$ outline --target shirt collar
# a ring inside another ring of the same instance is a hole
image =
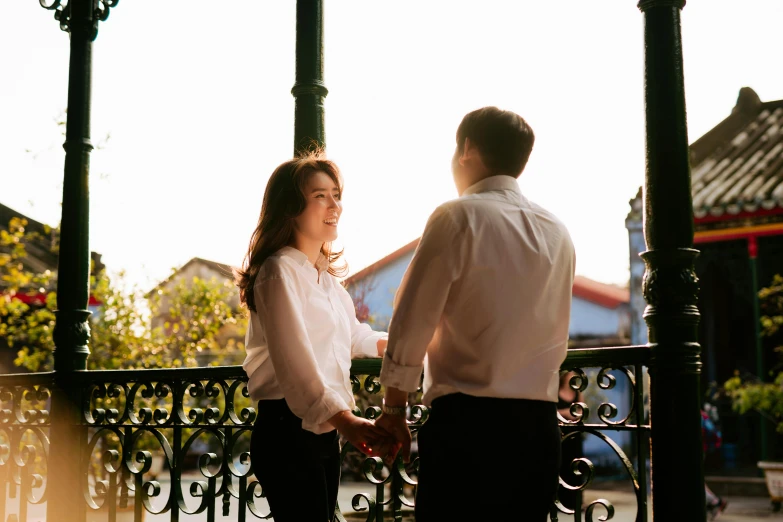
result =
[[[290,246],[285,246],[278,252],[292,259],[300,265],[304,267],[308,267],[313,268],[313,265],[311,264],[307,255],[295,248]],[[315,268],[321,273],[328,269],[329,263],[328,259],[322,254],[320,252],[318,258],[315,264]]]
[[[479,193],[492,191],[509,190],[519,193],[521,193],[517,180],[511,176],[503,175],[494,175],[483,179],[467,188],[462,194],[462,196],[466,196]]]

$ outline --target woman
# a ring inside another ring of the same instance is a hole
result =
[[[391,445],[385,432],[368,420],[352,415],[354,404],[349,372],[352,357],[381,357],[386,345],[387,335],[358,322],[351,297],[335,278],[341,272],[335,264],[342,254],[331,251],[342,209],[342,182],[336,164],[315,154],[285,162],[274,171],[266,187],[260,216],[241,269],[235,274],[241,301],[250,311],[246,343],[247,355],[243,366],[249,378],[248,387],[251,399],[258,401],[258,416],[252,432],[251,451],[254,472],[262,487],[276,521],[331,522],[335,509],[340,472],[338,432],[367,455],[385,455]]]

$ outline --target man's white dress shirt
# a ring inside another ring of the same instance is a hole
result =
[[[529,399],[556,402],[559,384],[559,369],[566,355],[575,260],[573,244],[565,226],[552,214],[523,196],[515,178],[503,175],[488,177],[468,188],[462,196],[439,207],[431,216],[396,296],[380,379],[382,384],[407,391],[415,391],[424,368],[424,403],[429,405],[437,397],[457,392],[475,396]]]
[[[248,389],[252,400],[285,398],[290,410],[302,420],[302,428],[318,434],[334,430],[328,419],[340,411],[353,409],[355,404],[350,382],[351,357],[378,357],[377,341],[387,335],[382,332],[374,332],[369,325],[358,322],[351,297],[339,282],[327,272],[328,262],[322,255],[314,267],[303,252],[291,247],[285,247],[264,262],[257,276],[253,290],[257,312],[251,312],[246,337],[246,357],[243,366],[249,378]]]

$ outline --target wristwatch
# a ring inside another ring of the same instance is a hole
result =
[[[400,416],[406,417],[407,413],[407,405],[397,407],[393,407],[387,406],[383,398],[382,409],[382,413],[387,415]]]

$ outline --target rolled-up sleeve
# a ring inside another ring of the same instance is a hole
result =
[[[306,329],[302,314],[303,304],[291,283],[283,276],[276,276],[258,283],[254,289],[258,315],[268,343],[268,350],[277,381],[289,407],[293,413],[302,419],[302,428],[318,433],[323,431],[322,425],[338,412],[351,409],[337,392],[325,385],[325,380],[319,369]]]
[[[381,369],[380,381],[383,385],[414,393],[419,386],[425,355],[440,322],[452,284],[458,276],[461,265],[460,228],[447,208],[441,207],[430,217],[419,244],[395,298],[394,309],[389,329],[389,341]]]
[[[378,354],[377,344],[378,340],[388,338],[388,334],[384,332],[375,331],[367,324],[359,322],[356,316],[355,306],[350,295],[344,287],[338,284],[341,302],[348,315],[351,326],[351,349],[352,357],[357,358],[368,358],[372,357],[377,358]]]

